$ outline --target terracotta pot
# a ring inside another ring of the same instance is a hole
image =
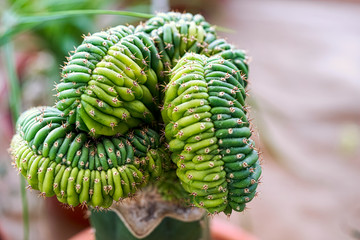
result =
[[[0,239],[3,240],[8,240],[9,239],[6,235],[1,226],[0,224]]]
[[[211,236],[213,240],[259,240],[255,236],[249,233],[237,226],[233,224],[228,221],[219,219],[218,218],[214,218],[214,219],[210,221],[210,228]]]

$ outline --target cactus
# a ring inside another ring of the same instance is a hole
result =
[[[178,165],[177,174],[185,190],[192,194],[192,201],[195,206],[206,208],[210,213],[224,212],[230,215],[232,210],[243,211],[245,207],[245,203],[250,201],[255,195],[257,185],[261,172],[259,165],[257,152],[254,148],[253,141],[249,140],[251,133],[246,115],[244,82],[236,66],[218,55],[210,57],[192,53],[188,53],[181,59],[173,69],[165,96],[162,115],[166,125],[165,132],[169,147],[173,154],[172,160]]]
[[[166,156],[160,146],[159,134],[148,128],[135,129],[123,136],[102,137],[95,139],[84,133],[76,131],[73,126],[67,123],[65,118],[61,116],[63,112],[51,107],[37,107],[23,113],[17,124],[18,134],[14,136],[11,144],[12,152],[16,165],[23,176],[27,178],[32,189],[39,190],[42,196],[50,197],[56,195],[59,201],[74,207],[80,204],[106,208],[110,206],[113,201],[119,201],[124,198],[131,196],[151,179],[158,177],[162,171],[162,160]]]
[[[80,204],[97,208],[109,208],[112,203],[134,195],[137,190],[151,183],[157,185],[159,190],[168,199],[204,208],[210,213],[243,211],[246,205],[256,194],[256,189],[261,172],[256,149],[252,140],[245,104],[248,68],[245,52],[236,48],[222,39],[217,39],[215,29],[200,15],[171,13],[161,13],[138,26],[119,26],[84,37],[84,41],[69,57],[62,70],[60,83],[55,86],[57,101],[55,107],[37,107],[23,113],[16,124],[17,132],[11,143],[11,153],[16,167],[27,179],[30,187],[40,191],[41,196],[48,197],[56,195],[59,201],[72,207]],[[164,132],[165,139],[160,138],[159,131]],[[164,123],[164,129],[159,128]]]

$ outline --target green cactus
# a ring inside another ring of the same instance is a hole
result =
[[[173,69],[165,96],[162,115],[166,125],[165,130],[170,149],[173,153],[173,161],[178,165],[177,174],[185,190],[193,196],[192,201],[195,206],[206,208],[211,213],[223,212],[230,214],[232,209],[238,211],[243,211],[246,203],[252,199],[256,192],[256,188],[261,171],[258,161],[258,155],[250,139],[251,133],[246,115],[244,82],[236,66],[218,55],[210,57],[192,53],[187,53]]]
[[[245,104],[248,68],[246,54],[225,41],[217,38],[214,28],[200,15],[171,13],[161,13],[138,26],[119,26],[84,37],[83,43],[71,54],[62,70],[62,80],[56,85],[57,97],[56,107],[41,107],[30,109],[22,114],[17,123],[17,134],[13,137],[11,148],[14,164],[27,179],[30,186],[48,197],[56,195],[59,201],[73,207],[81,204],[99,208],[109,208],[113,202],[133,195],[136,191],[152,182],[167,199],[191,204],[205,209],[210,213],[242,211],[247,203],[255,196],[261,170],[249,127]],[[160,139],[158,131],[163,131],[166,139]],[[161,129],[162,122],[166,126]]]
[[[84,133],[76,131],[72,125],[68,124],[60,111],[55,108],[47,107],[37,107],[24,112],[18,121],[17,126],[18,134],[14,136],[11,144],[12,152],[16,165],[21,173],[27,178],[31,188],[40,191],[43,196],[50,197],[54,195],[62,202],[74,207],[80,204],[106,208],[112,204],[112,200],[117,201],[133,195],[137,189],[147,184],[150,179],[154,179],[162,173],[162,163],[166,157],[165,151],[161,149],[159,135],[153,130],[147,128],[135,129],[123,136],[100,137],[95,139]]]

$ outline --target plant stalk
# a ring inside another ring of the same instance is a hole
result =
[[[0,33],[0,46],[4,44],[14,35],[25,31],[33,28],[43,23],[56,20],[63,19],[70,17],[82,15],[117,15],[130,17],[145,18],[150,18],[155,15],[150,14],[125,11],[104,10],[98,9],[87,9],[85,10],[75,10],[59,11],[30,15],[16,16],[12,19],[13,23],[5,29],[4,33]]]
[[[15,62],[13,51],[13,47],[12,42],[8,41],[3,48],[4,50],[4,60],[6,67],[8,75],[7,82],[8,80],[9,94],[9,107],[11,112],[11,116],[14,127],[18,117],[20,113],[21,105],[21,99],[20,88],[18,79],[16,71]],[[23,220],[23,228],[24,240],[29,240],[29,219],[28,204],[26,194],[26,183],[24,178],[19,174],[20,182],[20,188],[22,204]]]

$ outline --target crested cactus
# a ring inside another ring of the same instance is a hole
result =
[[[37,107],[24,112],[19,118],[11,145],[11,152],[16,168],[27,178],[30,188],[39,190],[42,196],[57,196],[58,200],[73,207],[80,204],[97,208],[109,208],[113,203],[132,196],[139,189],[155,181],[162,193],[167,194],[171,185],[168,180],[175,179],[174,192],[175,198],[180,198],[211,213],[243,211],[246,204],[255,196],[261,170],[256,149],[252,140],[245,102],[248,70],[246,54],[223,39],[217,39],[215,29],[200,15],[171,13],[161,13],[138,26],[119,26],[84,37],[84,41],[69,57],[62,70],[60,83],[55,86],[57,101],[54,107]],[[164,139],[159,136],[160,131],[166,135]]]
[[[172,159],[178,166],[177,174],[185,190],[192,194],[193,205],[206,208],[211,213],[223,212],[230,214],[231,210],[244,211],[245,203],[250,201],[255,195],[257,185],[261,172],[258,161],[258,155],[250,138],[251,133],[246,115],[244,81],[235,65],[219,56],[215,55],[211,57],[191,53],[184,56],[173,69],[165,95],[162,115],[166,125],[165,130],[166,137],[169,142],[169,149],[173,152]]]
[[[73,126],[66,123],[61,111],[51,107],[37,107],[24,112],[16,125],[18,134],[14,136],[12,143],[13,155],[15,159],[15,163],[19,170],[27,179],[32,189],[39,190],[42,196],[50,197],[56,195],[59,201],[74,206],[81,204],[107,208],[114,202],[133,195],[137,189],[147,184],[149,178],[157,178],[162,173],[162,162],[166,155],[160,146],[160,137],[155,131],[147,128],[134,129],[122,137],[118,136],[104,137],[95,139],[83,132],[76,132]]]

